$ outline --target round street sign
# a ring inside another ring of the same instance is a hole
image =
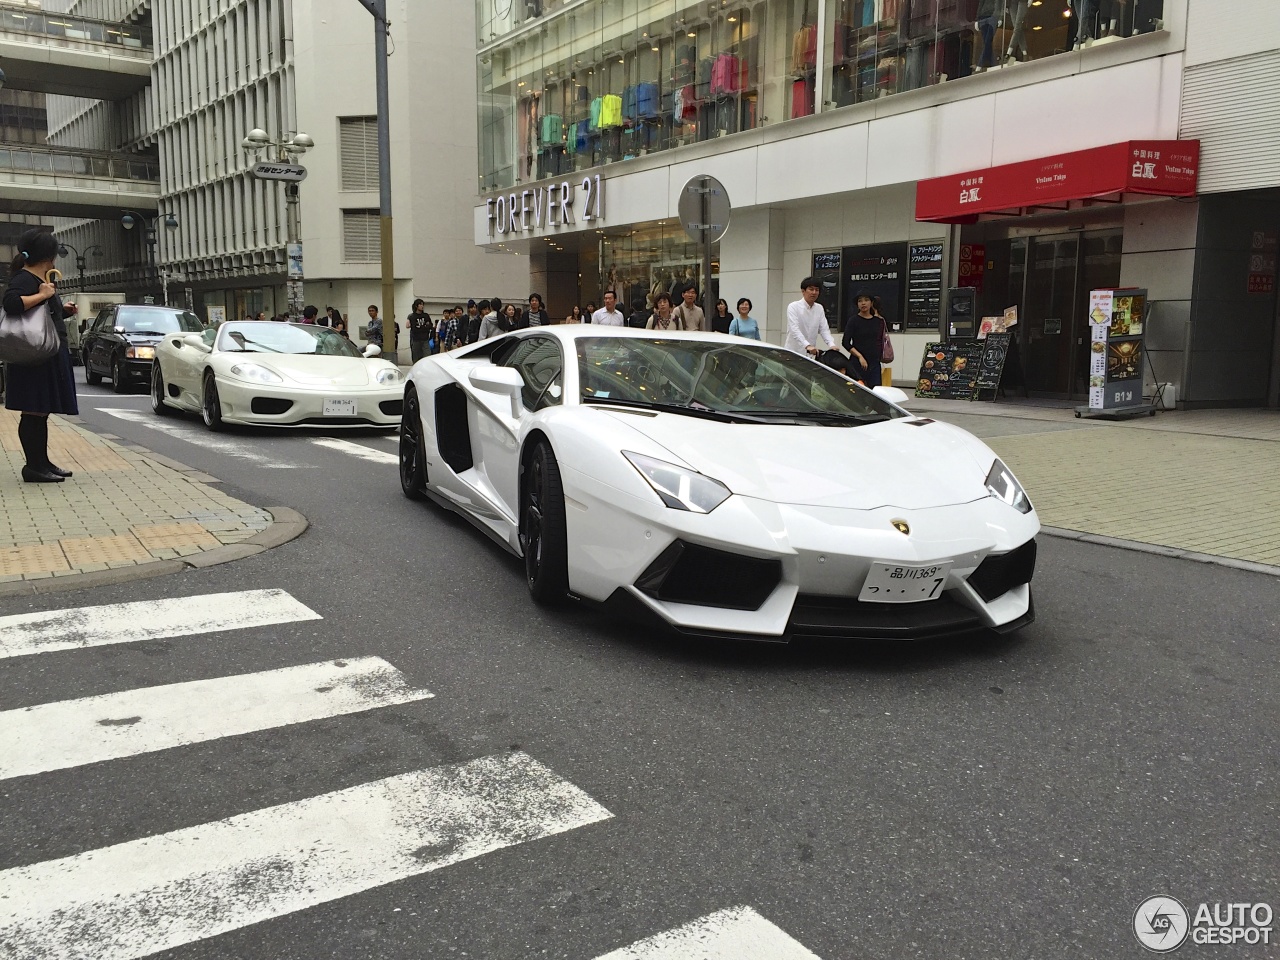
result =
[[[258,179],[300,182],[307,177],[307,169],[298,164],[265,161],[256,163],[251,169],[252,175]]]
[[[682,189],[678,204],[678,212],[683,228],[692,239],[699,242],[717,242],[727,233],[731,212],[731,205],[727,192],[722,184],[714,178],[706,175],[699,175],[691,178]],[[704,196],[706,200],[705,219],[703,205]]]

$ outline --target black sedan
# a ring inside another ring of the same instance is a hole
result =
[[[123,393],[134,383],[150,385],[155,348],[166,333],[201,333],[205,328],[197,316],[180,308],[162,306],[119,304],[103,309],[83,335],[81,353],[88,384],[99,384],[104,377],[111,378],[115,393]]]

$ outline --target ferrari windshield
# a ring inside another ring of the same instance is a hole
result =
[[[892,405],[822,365],[789,351],[755,344],[677,339],[620,337],[577,338],[581,402],[607,404],[626,403],[670,411],[710,412],[741,416],[741,421],[796,421],[852,424],[874,422],[906,415]]]
[[[219,329],[217,347],[218,351],[299,355],[320,355],[359,358],[363,354],[348,340],[328,327],[263,321],[224,323]]]
[[[152,333],[158,336],[163,334],[181,332],[201,332],[204,328],[198,317],[191,313],[184,311],[159,308],[122,306],[116,311],[114,325],[125,334],[147,334]]]

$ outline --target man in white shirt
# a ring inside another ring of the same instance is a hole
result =
[[[603,297],[604,306],[593,313],[591,319],[591,323],[616,326],[625,326],[625,321],[622,313],[616,309],[616,293],[612,290],[607,290]]]
[[[824,351],[819,343],[825,343],[826,349],[836,350],[837,346],[831,334],[823,306],[817,302],[821,289],[820,280],[815,277],[807,277],[801,282],[802,299],[791,303],[787,309],[787,335],[784,345],[787,349],[817,358]]]
[[[683,329],[691,331],[702,331],[704,327],[704,312],[697,304],[697,288],[691,285],[682,292],[682,302],[673,312],[683,325]]]

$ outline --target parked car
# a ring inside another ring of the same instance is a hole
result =
[[[210,430],[218,430],[228,423],[266,426],[397,427],[401,419],[404,379],[397,365],[378,357],[378,347],[371,345],[363,352],[329,327],[288,323],[248,321],[228,322],[199,334],[166,335],[158,346],[151,382],[152,410],[161,416],[180,410],[199,413]]]
[[[166,334],[202,333],[204,326],[196,315],[180,308],[148,305],[118,304],[102,309],[82,337],[81,356],[88,384],[99,384],[104,377],[111,379],[114,392],[123,393],[135,384],[149,385],[156,346]]]
[[[713,333],[668,333],[595,326],[552,326],[521,331],[417,362],[406,387],[399,460],[402,492],[457,512],[524,561],[530,593],[540,603],[575,597],[644,612],[680,632],[774,639],[806,635],[898,639],[1017,629],[1034,619],[1031,591],[1040,521],[1014,475],[981,440],[958,428],[908,413],[905,393],[892,387],[866,388],[813,360],[767,344]]]

